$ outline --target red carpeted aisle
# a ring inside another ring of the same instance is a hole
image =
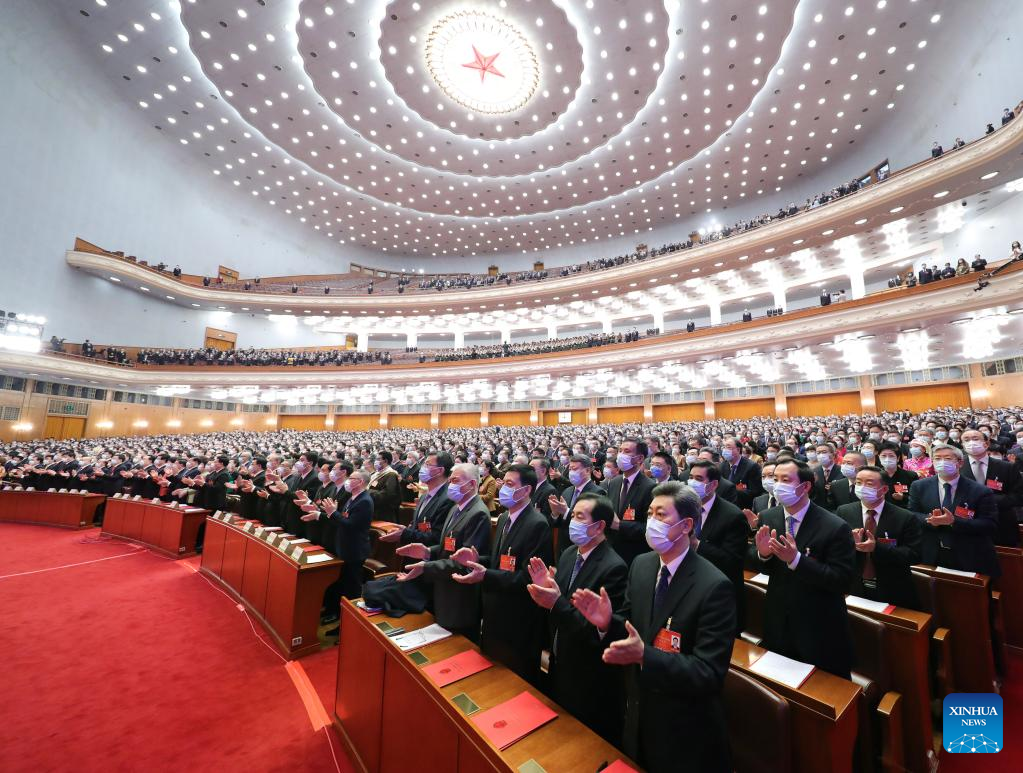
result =
[[[353,769],[331,727],[317,729],[284,660],[258,637],[265,634],[233,601],[184,562],[175,562],[120,541],[98,541],[98,530],[75,532],[40,526],[0,524],[5,556],[0,567],[0,684],[0,771],[74,770],[79,771],[202,769],[262,771],[296,769],[315,771],[349,771]],[[315,689],[325,700],[319,716],[332,716],[334,650],[314,656]]]

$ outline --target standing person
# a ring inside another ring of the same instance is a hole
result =
[[[735,437],[728,436],[723,439],[722,444],[721,455],[723,460],[720,468],[722,476],[735,485],[736,493],[736,505],[742,509],[750,508],[755,498],[763,493],[761,479],[761,466],[748,457],[743,455],[740,443]]]
[[[782,506],[760,513],[761,526],[750,549],[750,561],[758,564],[770,578],[764,606],[764,646],[768,649],[815,666],[846,679],[850,677],[852,658],[845,595],[855,573],[855,550],[849,525],[836,515],[809,501],[815,477],[808,466],[790,460],[776,465],[774,494]]]
[[[627,437],[620,445],[616,460],[621,473],[606,483],[607,495],[615,508],[616,516],[612,525],[612,544],[619,556],[628,564],[638,555],[649,550],[644,537],[646,520],[655,484],[643,474],[644,464],[647,454],[646,442],[634,437]]]
[[[355,471],[344,481],[344,488],[351,496],[340,511],[334,500],[328,498],[322,501],[322,514],[336,522],[338,528],[335,555],[343,561],[340,579],[326,589],[324,605],[328,615],[336,615],[339,611],[341,597],[352,599],[362,595],[362,566],[370,551],[369,529],[374,516],[374,503],[366,490],[371,479],[368,473]],[[324,633],[331,637],[340,635],[338,625]]]
[[[614,510],[610,501],[600,494],[585,493],[576,498],[569,523],[570,545],[562,554],[554,573],[537,558],[531,559],[528,592],[538,606],[547,610],[550,693],[551,697],[588,727],[616,746],[621,744],[622,717],[624,712],[624,696],[620,670],[602,662],[603,646],[596,640],[586,619],[570,602],[575,591],[584,588],[596,593],[603,587],[611,601],[612,611],[620,611],[624,602],[627,584],[628,568],[607,541],[606,535],[614,518]]]
[[[722,693],[734,641],[735,619],[734,593],[729,580],[691,548],[689,538],[702,507],[696,494],[680,482],[667,482],[654,489],[645,536],[652,551],[637,556],[630,569],[626,599],[621,612],[615,615],[609,592],[602,588],[599,595],[588,589],[576,590],[572,603],[596,630],[594,637],[606,646],[601,659],[608,664],[628,667],[626,675],[629,698],[623,736],[625,752],[651,773],[672,773],[684,769],[708,773],[731,771]]]
[[[1019,526],[1016,519],[1015,511],[1021,501],[1019,489],[1023,488],[1019,468],[1007,461],[990,456],[990,440],[985,434],[975,429],[969,429],[962,432],[961,438],[963,448],[967,456],[961,470],[963,477],[979,482],[991,491],[998,511],[999,524],[995,537],[995,544],[1011,547],[1017,547],[1019,543]]]
[[[490,542],[490,512],[478,494],[480,481],[479,470],[475,465],[466,463],[453,466],[448,485],[448,497],[454,504],[450,509],[441,530],[442,542],[431,547],[421,543],[412,543],[397,548],[398,555],[417,560],[397,576],[398,582],[407,582],[422,577],[432,588],[434,619],[438,624],[475,642],[480,640],[480,585],[463,585],[452,580],[452,574],[462,571],[462,567],[451,558],[461,548],[468,548],[480,554],[486,552]]]
[[[374,469],[368,491],[374,501],[375,517],[379,520],[397,523],[401,502],[400,479],[398,473],[391,466],[393,456],[389,451],[383,450],[378,453],[374,462]]]
[[[550,495],[549,502],[556,540],[556,553],[559,557],[572,543],[568,535],[575,503],[583,493],[601,493],[601,489],[592,479],[593,464],[589,457],[578,454],[570,457],[567,466],[567,475],[570,486],[561,492],[560,496]]]
[[[908,505],[910,485],[920,478],[916,473],[903,468],[904,459],[901,444],[897,442],[886,441],[882,443],[878,451],[878,461],[884,471],[883,482],[887,488],[886,501],[899,507],[906,508]]]
[[[396,542],[402,545],[420,542],[428,546],[439,544],[441,539],[441,529],[452,503],[447,496],[448,477],[454,465],[454,459],[449,453],[441,452],[427,455],[419,468],[418,477],[421,485],[426,487],[418,499],[410,526],[400,529],[396,529],[379,538],[384,542]]]
[[[468,546],[456,551],[452,558],[470,571],[465,574],[455,573],[451,576],[456,582],[467,585],[481,584],[482,606],[481,650],[501,662],[524,679],[535,685],[539,682],[540,653],[543,639],[543,620],[525,588],[531,583],[528,571],[530,558],[537,557],[547,565],[552,562],[551,535],[548,521],[530,505],[532,492],[537,482],[533,468],[523,464],[511,464],[504,474],[504,483],[499,494],[500,501],[507,511],[499,518],[487,556]]]

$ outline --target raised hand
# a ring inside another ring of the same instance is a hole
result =
[[[601,587],[599,596],[589,589],[578,589],[573,593],[572,602],[575,607],[583,617],[600,631],[607,631],[610,625],[612,613],[612,605],[605,588]]]

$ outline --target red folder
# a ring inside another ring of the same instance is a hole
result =
[[[439,687],[443,687],[491,667],[492,663],[475,650],[468,650],[443,660],[424,666],[422,670]]]
[[[614,762],[604,769],[602,773],[638,773],[636,770],[619,759]]]
[[[523,692],[517,696],[495,707],[471,717],[472,720],[491,743],[503,750],[541,726],[556,718],[557,714],[529,692]]]

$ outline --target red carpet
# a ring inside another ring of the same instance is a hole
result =
[[[0,574],[0,654],[3,663],[0,711],[0,770],[9,772],[72,769],[83,771],[202,769],[262,771],[280,770],[349,771],[353,769],[331,727],[317,732],[281,657],[256,637],[249,620],[228,597],[186,566],[116,540],[98,542],[98,530],[75,532],[46,527],[0,524],[5,549]],[[313,684],[331,715],[336,649],[306,659]]]

